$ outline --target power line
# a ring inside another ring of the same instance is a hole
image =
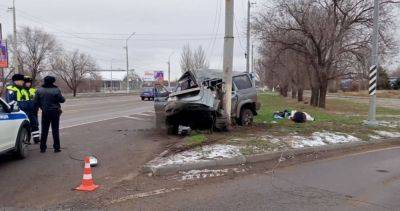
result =
[[[209,55],[213,55],[214,51],[215,44],[217,39],[217,36],[219,31],[221,19],[222,13],[222,7],[223,1],[218,1],[219,3],[219,9],[218,16],[217,27],[214,39],[212,44],[211,51],[210,50],[211,54]]]
[[[235,27],[239,42],[239,44],[242,50],[245,51],[246,51],[243,46],[242,40],[240,39],[242,39],[240,33],[238,29],[238,26],[236,18],[235,19]]]
[[[215,35],[216,31],[215,33],[216,29],[218,16],[219,6],[220,5],[219,1],[216,1],[216,8],[214,17],[214,21],[212,29],[212,34]],[[206,52],[209,53],[209,51],[212,46],[214,41],[213,40],[209,43],[209,47],[208,45]]]
[[[152,41],[150,42],[157,41],[196,41],[207,40],[211,40],[215,39],[214,37],[210,37],[208,38],[176,38],[164,39],[160,39],[144,38],[134,39],[134,41]],[[125,40],[125,39],[114,38],[96,37],[81,37],[82,39],[91,40],[109,40],[113,41],[114,40],[118,41]],[[57,36],[59,37],[70,38],[74,38],[74,36]],[[223,39],[221,36],[219,39]],[[218,39],[217,37],[216,39]]]

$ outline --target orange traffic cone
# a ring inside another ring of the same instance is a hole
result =
[[[89,157],[85,157],[85,163],[84,172],[83,176],[82,183],[79,187],[75,188],[75,190],[84,191],[93,191],[99,187],[99,186],[94,184],[91,171],[90,163],[90,159]]]

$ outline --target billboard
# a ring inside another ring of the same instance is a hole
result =
[[[0,39],[0,68],[8,68],[8,55],[7,46],[5,42],[2,42]]]
[[[154,71],[154,80],[159,82],[163,82],[164,80],[164,72],[162,71]]]
[[[151,71],[146,71],[144,72],[143,81],[153,81],[154,79],[154,73]]]

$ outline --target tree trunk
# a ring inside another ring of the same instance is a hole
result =
[[[319,89],[317,88],[311,88],[311,96],[310,105],[315,106],[313,107],[317,107],[319,102],[319,97],[320,97],[319,93]]]
[[[319,93],[319,100],[318,107],[322,108],[326,108],[326,97],[328,86],[328,82],[323,82],[321,85],[321,87]]]
[[[282,86],[280,89],[280,93],[283,97],[287,98],[285,97],[288,97],[288,86]]]
[[[302,102],[304,100],[303,93],[304,92],[303,88],[299,88],[297,94],[297,96],[298,102]]]
[[[73,91],[73,97],[76,97],[77,93],[77,88],[74,88]]]
[[[296,99],[297,97],[297,89],[296,91],[293,87],[291,91],[292,93],[292,99]]]

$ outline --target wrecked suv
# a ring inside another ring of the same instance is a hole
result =
[[[169,94],[165,88],[161,86],[156,86],[156,92],[155,107],[158,124],[165,123],[169,133],[178,133],[179,127],[189,127],[192,129],[207,129],[212,130],[214,129],[223,130],[227,129],[225,113],[222,107],[223,91],[222,71],[206,69],[208,70],[200,70],[195,73],[189,71],[184,73],[178,81],[178,85],[173,92]],[[235,119],[238,124],[243,126],[252,124],[254,115],[257,115],[257,110],[261,107],[257,100],[257,94],[252,75],[251,74],[235,72],[233,76],[232,97],[232,109],[231,117]]]

